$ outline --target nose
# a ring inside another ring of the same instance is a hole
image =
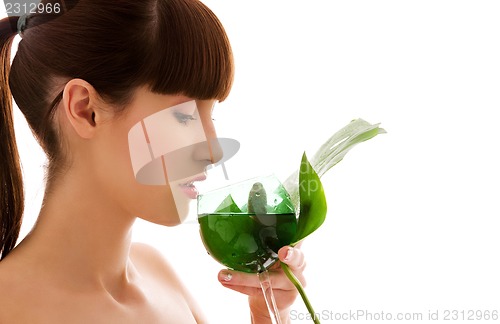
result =
[[[205,141],[199,143],[195,145],[195,159],[200,161],[204,161],[208,164],[214,164],[221,160],[222,160],[224,153],[221,145],[215,133],[209,133],[205,132]]]
[[[212,164],[216,163],[222,159],[223,157],[223,151],[221,146],[217,138],[215,137],[213,138],[207,138],[208,147],[210,155],[210,160]]]
[[[205,139],[205,141],[197,145],[197,149],[195,154],[197,159],[207,161],[208,164],[215,164],[223,158],[223,150],[217,138],[215,127],[212,120],[211,115],[214,102],[197,101],[198,110],[201,121],[202,122]]]

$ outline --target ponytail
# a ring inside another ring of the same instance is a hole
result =
[[[24,206],[24,201],[23,182],[18,151],[14,132],[13,117],[13,108],[12,97],[9,83],[11,47],[13,40],[17,33],[17,22],[20,17],[6,17],[0,21],[0,260],[6,257],[9,252],[14,248],[18,238],[21,225]]]

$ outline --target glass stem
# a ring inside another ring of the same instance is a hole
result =
[[[315,324],[320,324],[318,317],[314,311],[311,304],[308,299],[303,287],[302,286],[300,282],[292,272],[288,266],[288,265],[284,263],[280,263],[282,268],[289,280],[293,283],[300,295],[303,301]]]
[[[258,275],[264,298],[271,318],[273,324],[282,324],[281,320],[272,289],[271,283],[268,272],[269,271],[265,270],[258,273]]]

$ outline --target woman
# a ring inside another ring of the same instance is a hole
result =
[[[227,98],[232,84],[233,68],[231,49],[223,28],[213,13],[197,0],[81,0],[62,2],[60,14],[34,14],[27,17],[7,17],[0,22],[1,72],[0,152],[1,210],[0,243],[0,323],[184,323],[205,322],[203,315],[166,260],[152,247],[130,243],[131,229],[136,217],[167,226],[178,225],[187,214],[186,204],[196,190],[192,182],[204,180],[204,167],[220,158],[211,113],[214,101]],[[35,136],[48,156],[47,184],[43,204],[36,224],[28,236],[15,247],[23,214],[23,194],[22,179],[13,128],[11,95],[24,114]],[[270,323],[269,317],[256,276],[222,269],[218,279],[224,286],[248,295],[252,323]],[[271,275],[281,316],[287,321],[289,307],[296,297],[296,291],[276,266]],[[280,261],[287,263],[303,282],[303,256],[300,250],[284,247],[279,252]],[[23,38],[10,68],[10,46],[18,31]],[[136,129],[143,130],[146,141],[135,141]],[[151,130],[154,123],[163,125],[161,136]],[[161,184],[149,182],[162,172],[165,181]],[[154,153],[153,141],[159,138],[159,154]]]

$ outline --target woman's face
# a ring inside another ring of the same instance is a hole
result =
[[[134,101],[128,106],[123,114],[104,123],[104,129],[100,134],[99,163],[103,165],[99,170],[100,185],[128,214],[156,223],[166,225],[177,225],[187,216],[189,202],[198,195],[193,183],[205,180],[205,167],[223,158],[217,139],[211,115],[215,100],[194,100],[189,97],[155,94],[142,88],[137,91]]]

